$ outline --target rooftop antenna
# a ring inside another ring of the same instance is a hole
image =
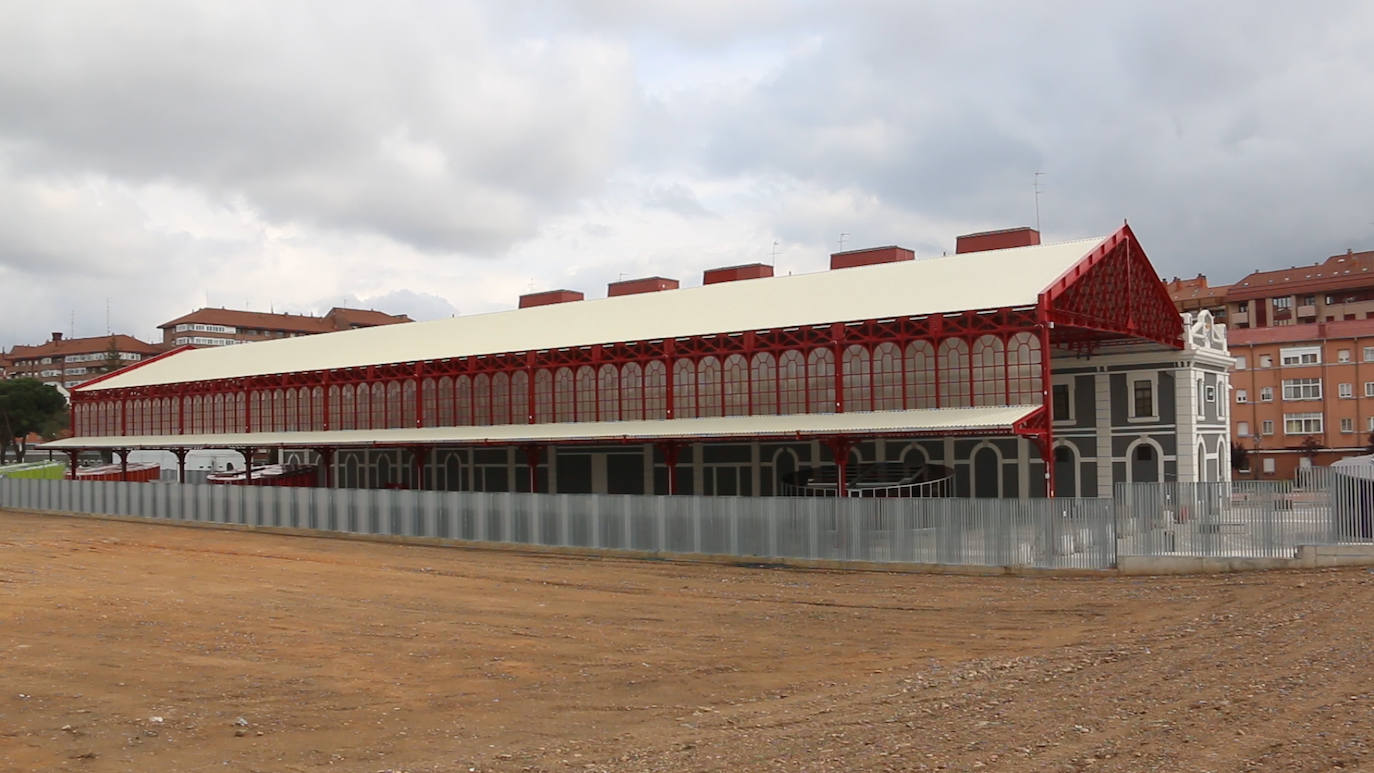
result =
[[[1039,177],[1045,174],[1043,171],[1035,171],[1033,174],[1033,185],[1035,205],[1036,230],[1038,233],[1041,229],[1040,224],[1040,215],[1039,198],[1041,191]]]
[[[770,266],[776,266],[776,258],[779,252],[779,240],[773,240],[770,258]]]
[[[106,334],[111,335],[110,320],[110,300],[107,296],[106,300],[105,307]]]
[[[838,245],[838,251],[844,251],[845,242],[850,233],[846,232],[841,232],[839,236]]]
[[[69,328],[69,332],[68,334],[69,338],[75,338],[75,323],[74,321],[75,317],[74,308],[70,313]]]

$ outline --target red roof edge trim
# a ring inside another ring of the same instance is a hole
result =
[[[1039,302],[1050,321],[1060,324],[1158,342],[1176,348],[1182,348],[1182,320],[1165,285],[1160,279],[1129,225],[1123,225],[1058,277],[1039,294]]]
[[[95,377],[72,388],[73,393],[99,383],[116,375],[121,375],[157,361],[194,348],[189,345],[183,345],[146,359],[141,360],[128,366]]]
[[[1019,436],[1033,438],[1046,436],[1048,429],[1048,423],[1046,419],[1046,409],[1044,405],[1039,405],[1030,413],[1012,424],[1011,429],[1013,433]]]

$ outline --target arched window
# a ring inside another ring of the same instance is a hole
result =
[[[846,348],[842,367],[844,394],[843,404],[845,412],[862,412],[871,411],[873,407],[872,398],[871,358],[867,348],[856,344]]]
[[[807,412],[806,386],[806,365],[804,355],[798,350],[789,350],[782,353],[778,360],[779,414],[798,414]]]
[[[554,375],[550,370],[540,370],[535,372],[535,423],[551,423],[555,421],[554,404]]]
[[[439,406],[437,392],[437,384],[434,378],[425,378],[421,383],[421,402],[423,414],[423,426],[428,427],[442,426],[439,423]]]
[[[400,381],[391,381],[386,386],[385,421],[381,426],[388,428],[397,428],[405,426],[403,422],[404,408],[404,391]],[[412,423],[413,427],[413,408],[412,406]],[[413,397],[410,404],[413,406]]]
[[[695,366],[691,360],[684,358],[678,360],[674,363],[673,384],[673,392],[674,418],[693,418],[697,416],[696,409],[696,371]]]
[[[283,398],[283,419],[285,431],[299,431],[301,427],[301,421],[298,398],[298,390],[294,389],[287,389]],[[299,392],[304,392],[303,388]]]
[[[302,390],[301,403],[301,416],[308,416],[308,425],[304,428],[312,431],[323,430],[325,426],[324,409],[325,411],[324,390],[323,386],[316,386],[309,390],[308,399],[304,389]]]
[[[826,348],[816,348],[809,353],[807,361],[807,374],[809,403],[807,409],[811,413],[834,413],[836,410],[834,369],[835,365],[833,352]]]
[[[504,372],[498,372],[491,377],[491,403],[492,407],[491,424],[496,425],[511,424],[510,382],[509,375]]]
[[[906,407],[914,409],[938,408],[936,398],[936,363],[933,345],[929,341],[919,340],[910,342],[905,349],[904,365],[906,377]]]
[[[388,403],[393,401],[389,401],[387,397],[387,383],[373,383],[371,390],[371,420],[370,429],[384,428],[388,426]],[[399,399],[399,389],[396,395]]]
[[[491,424],[491,380],[489,375],[485,373],[480,373],[473,377],[472,399],[473,409],[473,425],[478,426],[487,426]]]
[[[611,364],[603,364],[599,371],[599,400],[600,404],[599,421],[620,421],[621,414],[620,375],[615,365]]]
[[[667,372],[665,364],[661,361],[656,360],[650,362],[645,366],[644,375],[644,419],[666,419],[667,393]]]
[[[994,335],[983,335],[975,341],[972,352],[973,384],[974,389],[973,404],[977,406],[1002,405],[1006,404],[1006,382],[1005,351],[1001,340]]]
[[[595,421],[597,417],[597,382],[595,370],[590,366],[583,365],[577,370],[575,391],[576,395],[576,421],[582,422]]]
[[[563,367],[557,370],[554,376],[555,421],[561,423],[574,422],[575,417],[574,376],[571,368]]]
[[[455,377],[454,387],[455,422],[457,426],[474,426],[474,412],[472,383],[470,377],[466,375]]]
[[[455,419],[453,381],[450,376],[443,376],[437,381],[436,393],[437,411],[435,415],[434,426],[447,427],[454,426]]]
[[[529,409],[529,375],[527,371],[517,371],[511,375],[509,391],[510,397],[510,423],[517,424],[525,424],[530,422]]]
[[[399,426],[409,428],[416,427],[418,422],[417,410],[416,383],[415,379],[408,379],[401,383],[400,397]]]
[[[1037,404],[1043,401],[1040,341],[1032,332],[1020,332],[1010,338],[1007,348],[1007,361],[1009,386],[1008,403],[1021,405],[1030,404]]]
[[[900,349],[895,343],[885,342],[875,346],[872,357],[873,389],[874,401],[872,410],[899,410],[903,408],[902,367],[902,358]]]
[[[630,362],[622,366],[620,370],[620,419],[625,420],[639,420],[644,418],[644,370],[638,363]]]
[[[970,371],[969,367],[968,346],[962,339],[951,338],[943,341],[940,346],[940,407],[966,407],[970,405],[969,383]]]
[[[719,360],[712,356],[708,356],[701,359],[697,364],[697,415],[702,417],[722,416],[722,374]]]
[[[763,352],[754,355],[751,365],[752,407],[752,415],[774,415],[778,414],[777,393],[777,370],[776,361],[771,353]]]
[[[750,414],[750,374],[747,360],[742,354],[733,354],[726,358],[723,369],[724,413],[728,416],[744,416]]]

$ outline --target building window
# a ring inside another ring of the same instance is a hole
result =
[[[1285,435],[1295,435],[1318,434],[1323,433],[1323,415],[1319,412],[1312,413],[1284,414]]]
[[[1263,420],[1261,424],[1261,435],[1274,435],[1274,425],[1272,420]]]
[[[1374,347],[1363,347],[1363,361],[1368,362],[1374,362]]]
[[[1364,392],[1366,397],[1374,397],[1374,382],[1365,382],[1364,387]]]
[[[1338,394],[1340,398],[1353,398],[1353,383],[1340,383],[1338,386]]]
[[[1353,418],[1340,418],[1340,429],[1342,433],[1354,433],[1354,422]]]
[[[1283,297],[1272,298],[1272,307],[1277,310],[1291,308],[1292,303],[1292,298],[1287,296]]]
[[[1287,401],[1320,400],[1322,396],[1322,383],[1320,378],[1304,378],[1300,379],[1286,379],[1282,382],[1283,392],[1283,399]]]
[[[1055,422],[1071,422],[1073,418],[1072,412],[1071,385],[1067,383],[1058,383],[1052,385],[1052,414]]]
[[[1235,359],[1235,364],[1234,369],[1239,370],[1246,370],[1248,367],[1247,358],[1244,356],[1237,356]]]
[[[1273,399],[1273,391],[1272,387],[1262,387],[1260,390],[1260,402],[1271,402]]]
[[[1133,382],[1132,418],[1139,418],[1155,417],[1153,381],[1148,379],[1140,379]]]
[[[1249,306],[1248,301],[1240,301],[1237,305],[1237,309],[1238,313],[1244,313],[1248,312],[1248,308]]]
[[[1263,458],[1262,465],[1262,471],[1267,474],[1273,474],[1275,471],[1275,460],[1271,457]]]
[[[1239,404],[1243,404],[1248,402],[1248,391],[1244,389],[1237,389],[1235,393],[1236,395],[1236,402]],[[1370,383],[1374,385],[1374,382]]]
[[[1236,424],[1236,435],[1239,437],[1245,437],[1249,436],[1249,427],[1248,422],[1241,421]]]
[[[1320,347],[1310,346],[1312,347],[1293,347],[1281,349],[1281,364],[1286,367],[1317,364],[1321,363],[1321,352]]]
[[[1259,366],[1262,368],[1268,368],[1272,367],[1272,355],[1265,354],[1260,356],[1259,361]]]
[[[1197,416],[1201,418],[1205,417],[1205,408],[1204,381],[1200,377],[1197,381],[1196,399],[1197,403]]]
[[[1367,430],[1374,433],[1374,416],[1367,417]]]
[[[1315,295],[1309,294],[1307,295],[1301,296],[1299,304],[1303,306],[1308,306],[1315,305]]]
[[[1338,363],[1347,363],[1351,361],[1351,352],[1347,349],[1338,350]]]

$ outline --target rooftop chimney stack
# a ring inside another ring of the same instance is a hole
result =
[[[678,280],[661,277],[649,277],[645,278],[619,281],[608,284],[608,297],[614,297],[676,289],[680,286]]]
[[[577,291],[560,289],[521,295],[519,299],[519,308],[523,309],[540,306],[579,301],[584,299],[584,293]]]
[[[62,341],[63,337],[63,333],[59,331],[55,331],[51,333],[52,338],[50,339],[54,342],[58,342]]]
[[[956,237],[956,254],[960,254],[1040,245],[1040,234],[1038,230],[1028,227],[1014,228],[965,234]]]
[[[772,277],[774,273],[773,266],[761,263],[754,263],[743,265],[710,269],[703,272],[703,285],[707,285],[741,280]]]
[[[914,251],[894,245],[862,249],[831,253],[830,270],[880,264],[915,260],[915,255]]]

